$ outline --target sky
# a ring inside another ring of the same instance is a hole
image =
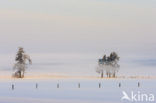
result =
[[[155,53],[156,49],[156,28],[155,30],[156,24],[156,0],[0,0],[0,49],[1,49],[0,53],[13,53],[17,51],[17,47],[22,46],[29,52],[35,53],[44,52],[42,53],[61,52],[72,52],[101,53],[101,54],[105,52],[116,51],[120,54],[127,55],[144,55],[152,57],[156,57]]]

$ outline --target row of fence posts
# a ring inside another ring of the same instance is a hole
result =
[[[11,87],[12,89],[13,91],[15,89],[15,85],[13,83]],[[38,89],[38,83],[36,83],[35,86],[36,89]],[[140,82],[138,82],[137,85],[137,87],[140,87]],[[121,83],[119,83],[118,85],[119,89],[121,87]],[[57,88],[60,88],[59,83],[57,83]],[[78,88],[82,87],[81,86],[79,82],[78,84]],[[101,83],[100,84],[99,82],[98,87],[101,88]]]

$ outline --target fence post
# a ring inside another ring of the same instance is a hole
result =
[[[35,86],[37,90],[38,87],[38,83],[37,82]]]
[[[59,83],[57,83],[57,88],[59,88]]]
[[[140,82],[138,82],[138,87],[140,87]]]
[[[78,83],[78,88],[80,88],[80,83]]]
[[[99,83],[99,88],[101,88],[101,83]]]
[[[14,90],[14,84],[12,84],[12,90]]]
[[[121,87],[121,83],[119,83],[119,87]]]

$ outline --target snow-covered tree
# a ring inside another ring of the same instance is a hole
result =
[[[116,73],[119,69],[120,65],[118,64],[119,58],[119,57],[116,52],[113,52],[109,55],[111,56],[106,57],[106,55],[104,55],[102,59],[99,59],[98,63],[98,67],[96,68],[96,72],[100,74],[101,76],[102,79],[104,76],[104,71],[106,73],[107,77],[110,77],[108,78],[112,77],[116,77]]]
[[[26,54],[25,53],[22,47],[19,47],[19,49],[16,55],[15,61],[17,62],[15,63],[13,69],[17,71],[12,75],[15,77],[21,78],[24,77],[24,73],[26,68],[27,68],[26,60],[28,60],[30,65],[31,63],[32,65],[32,62],[29,56]]]

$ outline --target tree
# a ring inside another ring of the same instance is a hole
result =
[[[119,57],[116,52],[114,52],[110,53],[110,56],[106,57],[106,55],[104,55],[102,59],[99,59],[98,63],[98,67],[96,68],[96,72],[100,74],[101,76],[101,78],[103,78],[104,70],[106,73],[107,77],[110,77],[108,78],[112,77],[116,77],[116,73],[118,70],[120,66],[118,63],[119,59]]]
[[[19,78],[20,78],[24,77],[24,73],[27,66],[26,65],[26,60],[28,60],[30,65],[31,63],[32,65],[32,62],[29,56],[26,54],[25,53],[22,47],[19,47],[19,49],[16,55],[15,61],[17,62],[15,63],[13,69],[15,70],[16,68],[16,71],[13,76]]]

